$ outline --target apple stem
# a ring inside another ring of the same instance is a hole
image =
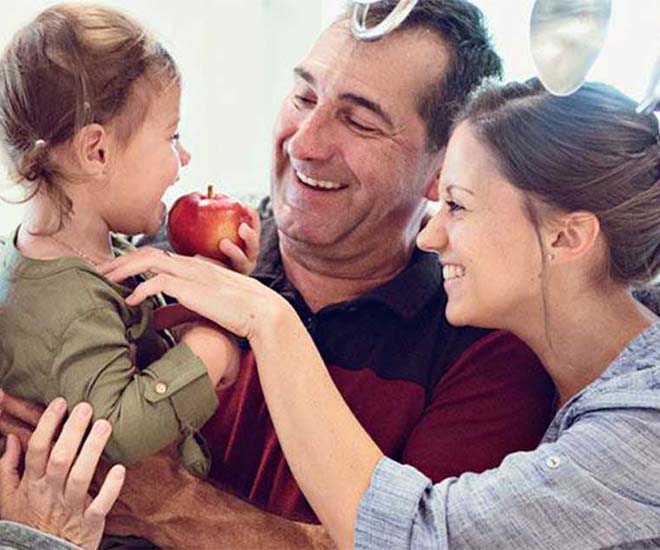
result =
[[[213,197],[213,185],[208,185],[207,188],[207,197],[210,199],[214,198]]]

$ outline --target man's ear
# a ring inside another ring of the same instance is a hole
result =
[[[600,224],[598,218],[592,213],[579,211],[561,215],[551,223],[552,227],[548,229],[548,241],[546,248],[551,260],[558,263],[571,261],[589,254],[593,249],[600,233]]]
[[[109,162],[110,148],[110,142],[108,134],[106,130],[102,125],[94,123],[84,126],[76,135],[74,139],[74,153],[77,161],[85,173],[94,176],[98,176],[102,175],[106,172]]]
[[[439,181],[446,150],[444,146],[438,153],[436,153],[433,165],[433,172],[431,177],[428,182],[424,196],[429,200],[435,202],[439,201]]]

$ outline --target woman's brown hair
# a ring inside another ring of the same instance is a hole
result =
[[[556,97],[547,92],[536,78],[524,83],[513,83],[502,86],[489,85],[474,96],[454,124],[467,120],[479,138],[494,154],[504,174],[511,183],[542,203],[566,212],[587,211],[596,215],[608,246],[607,274],[615,281],[626,284],[645,284],[660,275],[660,135],[657,116],[637,114],[635,102],[612,87],[596,83],[588,83],[568,97]],[[539,216],[532,199],[527,205],[533,221],[538,222]]]
[[[43,189],[60,209],[61,223],[71,212],[72,202],[57,181],[63,175],[62,167],[57,165],[51,155],[52,149],[67,142],[83,127],[92,123],[105,125],[117,118],[116,130],[120,143],[126,143],[136,128],[143,122],[148,106],[134,90],[136,81],[144,77],[154,84],[163,85],[179,79],[175,63],[166,50],[136,22],[115,10],[87,4],[61,4],[47,9],[15,34],[0,59],[0,138],[15,180],[29,186],[28,200]]]

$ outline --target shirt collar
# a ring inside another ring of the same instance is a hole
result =
[[[430,300],[446,300],[446,296],[441,290],[443,281],[441,268],[436,255],[416,249],[407,267],[391,280],[350,302],[328,306],[334,308],[365,303],[379,303],[387,307],[404,319],[411,319],[419,313]],[[274,218],[270,216],[262,219],[261,240],[261,249],[257,264],[252,276],[266,284],[272,285],[276,280],[281,279],[278,290],[294,290],[291,283],[287,281],[284,275],[279,245],[278,233]]]

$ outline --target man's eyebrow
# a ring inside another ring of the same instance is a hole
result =
[[[371,100],[359,95],[351,93],[344,93],[346,94],[341,94],[340,99],[349,102],[367,109],[371,111],[382,119],[391,129],[394,125],[391,118],[379,104]],[[313,86],[316,85],[316,80],[314,76],[304,68],[299,66],[293,69],[294,74]]]
[[[315,86],[316,81],[313,75],[308,71],[302,67],[298,66],[299,67],[295,67],[293,71],[295,75],[301,78],[310,84]]]

